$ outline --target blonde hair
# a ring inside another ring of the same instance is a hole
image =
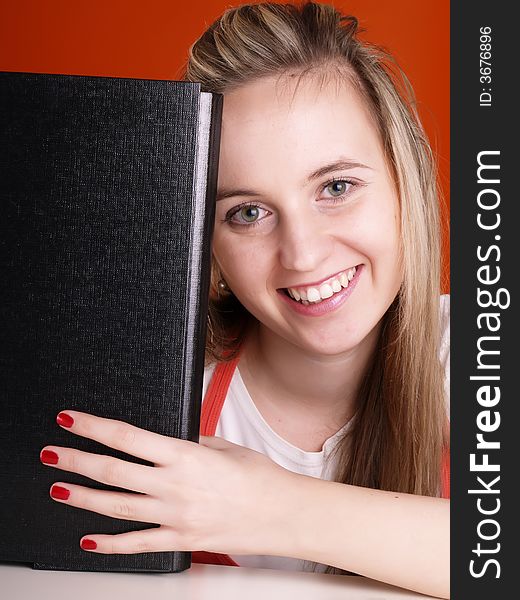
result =
[[[416,112],[413,92],[406,78],[389,55],[379,48],[357,39],[358,25],[355,17],[341,15],[333,6],[309,2],[302,5],[268,3],[242,6],[228,10],[191,46],[185,80],[201,82],[204,90],[223,93],[264,76],[296,72],[302,76],[319,71],[345,75],[366,100],[378,129],[400,199],[403,285],[384,318],[378,348],[365,374],[358,397],[358,411],[349,432],[337,447],[335,480],[355,485],[408,493],[435,496],[441,491],[441,457],[448,443],[443,375],[439,359],[439,325],[440,262],[438,201],[436,171],[432,153]],[[208,327],[208,356],[221,360],[234,356],[252,318],[233,295],[218,292],[219,273],[215,263],[213,269]]]

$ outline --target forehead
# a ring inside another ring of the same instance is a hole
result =
[[[385,162],[379,135],[372,116],[363,97],[347,76],[323,79],[285,75],[281,77],[267,77],[251,82],[225,94],[222,123],[220,168],[223,176],[237,174],[254,167],[271,172],[282,164],[288,171],[301,169],[323,161],[332,162],[340,157],[365,163],[369,161],[378,169]]]

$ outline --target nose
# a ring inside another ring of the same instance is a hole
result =
[[[296,215],[292,214],[290,218],[285,218],[280,228],[280,240],[279,253],[281,265],[286,269],[292,271],[309,272],[316,271],[320,265],[331,254],[333,241],[331,236],[314,214],[304,214],[303,210]]]

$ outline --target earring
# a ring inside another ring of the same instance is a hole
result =
[[[224,279],[219,279],[217,286],[218,284],[219,293],[223,293],[221,294],[227,293],[231,291]]]

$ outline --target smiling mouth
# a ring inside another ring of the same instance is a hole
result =
[[[314,304],[318,304],[347,288],[354,277],[359,264],[341,272],[330,278],[318,286],[312,286],[292,288],[283,288],[282,291],[295,301],[305,305]]]

